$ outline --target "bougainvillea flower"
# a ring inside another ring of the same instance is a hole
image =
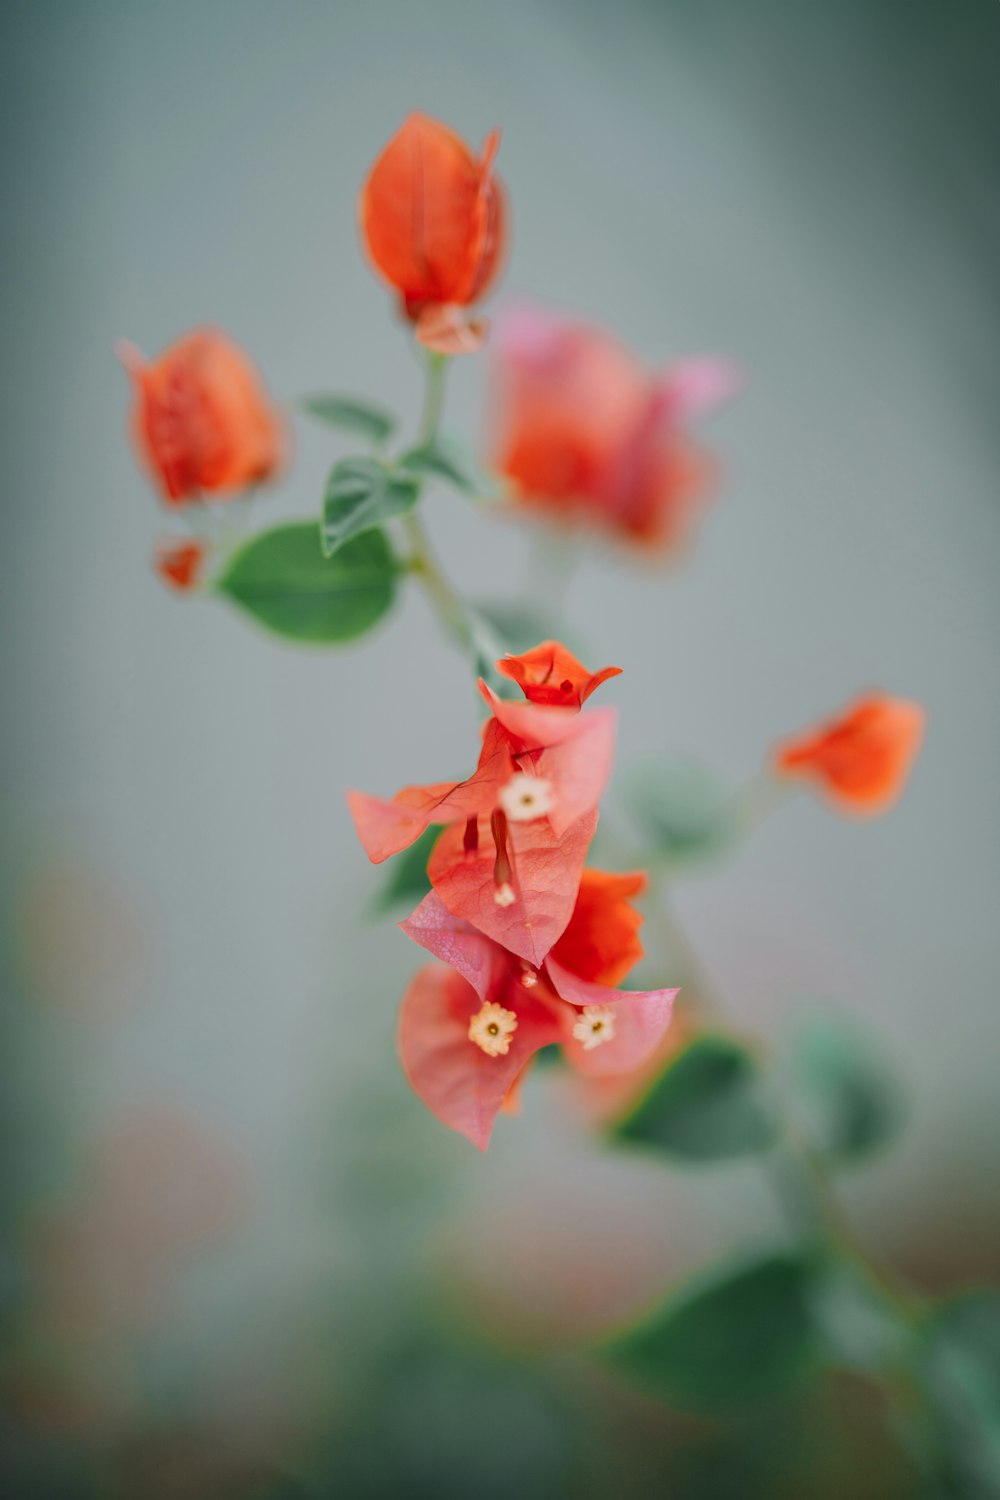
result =
[[[780,777],[803,778],[818,786],[839,810],[859,816],[875,816],[887,810],[901,794],[924,735],[925,711],[919,703],[874,693],[863,697],[837,718],[777,745],[773,757],[773,769]]]
[[[478,159],[452,130],[419,112],[409,116],[375,162],[360,197],[361,229],[369,256],[382,276],[398,291],[406,316],[415,319],[430,305],[468,306],[485,293],[499,268],[505,240],[503,192],[491,169],[500,141],[499,130],[488,135]]]
[[[479,685],[493,714],[484,727],[482,749],[475,774],[463,782],[406,787],[388,802],[352,791],[347,797],[358,833],[371,861],[378,863],[407,847],[431,824],[446,825],[429,858],[428,876],[444,907],[530,962],[540,964],[566,927],[572,912],[586,853],[597,823],[598,802],[610,775],[616,719],[613,709],[588,710],[501,701],[482,681]]]
[[[169,505],[234,495],[252,484],[271,478],[282,462],[286,440],[285,427],[248,355],[222,332],[201,327],[181,337],[155,360],[148,363],[131,344],[121,343],[118,353],[134,384],[133,430],[138,451]]]
[[[622,673],[619,667],[607,667],[592,675],[560,642],[547,641],[520,655],[508,655],[497,663],[497,670],[520,686],[527,699],[532,703],[577,708],[606,680]]]
[[[689,441],[687,426],[732,394],[738,382],[734,367],[723,359],[694,359],[659,374],[650,374],[622,345],[603,331],[530,307],[520,307],[499,320],[496,339],[493,463],[512,482],[518,504],[546,511],[559,520],[601,527],[627,540],[651,547],[680,543],[704,508],[713,475],[713,463]]]
[[[504,1107],[535,1053],[547,1044],[560,1043],[572,1067],[591,1077],[623,1074],[638,1068],[658,1046],[670,1021],[676,989],[628,993],[616,988],[607,975],[621,977],[643,951],[635,935],[641,918],[627,903],[627,896],[641,889],[644,876],[612,876],[586,870],[580,897],[561,942],[537,969],[451,914],[432,890],[401,928],[448,966],[432,965],[417,972],[403,999],[398,1041],[404,1069],[414,1090],[438,1118],[485,1150],[497,1112]]]
[[[181,592],[191,591],[199,585],[205,557],[205,547],[199,540],[163,543],[158,549],[153,564],[161,578],[172,588]]]

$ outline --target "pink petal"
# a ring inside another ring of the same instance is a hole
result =
[[[360,840],[372,862],[378,863],[408,847],[424,830],[430,821],[424,810],[394,801],[385,802],[354,790],[347,793],[348,805]]]
[[[555,835],[547,818],[508,825],[508,846],[512,855],[514,903],[506,907],[496,904],[494,873],[495,848],[491,840],[481,838],[477,850],[464,849],[464,829],[455,826],[445,832],[435,846],[427,866],[432,885],[446,909],[518,956],[538,967],[565,929],[572,915],[586,854],[597,823],[598,810],[594,807],[560,836]]]
[[[453,915],[443,904],[435,892],[431,890],[407,919],[398,924],[406,935],[457,971],[475,989],[481,1000],[485,1000],[498,978],[500,969],[506,970],[509,964],[508,956],[494,941],[476,930],[471,924]]]
[[[406,1076],[417,1095],[444,1124],[468,1137],[481,1151],[487,1148],[497,1112],[532,1055],[545,1045],[562,1039],[563,1034],[557,1014],[545,1004],[521,989],[510,1003],[501,991],[498,1002],[515,1011],[519,1022],[506,1055],[490,1057],[468,1038],[468,1025],[482,1004],[478,993],[458,974],[443,966],[431,965],[417,971],[403,999],[398,1032],[399,1051]]]
[[[596,1076],[628,1072],[640,1066],[656,1049],[669,1025],[677,989],[659,990],[647,992],[629,992],[583,981],[550,958],[547,963],[547,972],[557,993],[572,1005],[609,1007],[614,1013],[615,1029],[612,1039],[588,1051],[580,1041],[570,1035],[563,1043],[568,1058],[579,1071]]]
[[[480,681],[481,692],[493,711],[495,720],[514,740],[511,750],[516,757],[519,743],[528,751],[542,750],[533,765],[534,773],[552,782],[554,801],[547,818],[558,838],[598,802],[609,780],[613,760],[617,717],[616,709],[595,709],[582,713],[574,708],[553,707],[499,699],[485,683]]]
[[[535,749],[558,743],[577,732],[579,712],[576,707],[547,706],[499,698],[483,679],[479,679],[478,686],[495,719],[512,738],[523,743],[526,748]]]
[[[359,838],[373,863],[378,863],[408,847],[430,824],[445,824],[482,813],[489,814],[496,805],[499,788],[509,779],[513,771],[508,745],[495,724],[487,724],[476,773],[465,781],[405,787],[389,802],[357,792],[348,792],[347,798]]]
[[[617,714],[615,710],[604,708],[583,713],[577,716],[575,733],[564,741],[541,751],[534,763],[534,773],[552,783],[553,801],[547,819],[556,837],[562,837],[573,823],[597,806],[610,778],[614,755]]]
[[[543,368],[559,358],[565,336],[562,321],[542,309],[530,304],[519,304],[505,309],[496,321],[495,345],[498,357],[505,361],[525,367]]]
[[[654,388],[654,403],[660,417],[671,425],[682,426],[710,412],[733,397],[743,384],[743,377],[737,365],[723,358],[706,356],[681,361],[659,377]]]

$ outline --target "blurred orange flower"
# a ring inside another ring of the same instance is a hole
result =
[[[874,693],[864,696],[840,716],[808,732],[780,743],[773,753],[773,769],[780,777],[801,777],[814,782],[841,811],[860,816],[875,816],[887,810],[901,794],[922,742],[926,715],[921,704]]]
[[[691,420],[728,397],[739,383],[733,365],[718,359],[691,359],[661,374],[651,374],[621,344],[601,330],[531,307],[512,309],[498,324],[492,447],[494,466],[513,482],[519,504],[545,510],[561,521],[590,523],[646,547],[672,546],[684,540],[704,508],[715,471],[711,460],[691,443],[686,432]]]
[[[607,667],[592,675],[560,642],[546,641],[519,656],[509,655],[497,662],[497,671],[518,684],[530,702],[554,706],[580,708],[585,700],[606,680],[622,673],[619,667]]]
[[[205,556],[205,546],[199,541],[164,542],[157,550],[154,565],[161,578],[173,589],[184,592],[197,588]]]
[[[375,162],[360,197],[361,230],[368,253],[377,270],[399,292],[406,315],[415,321],[430,307],[471,304],[483,294],[498,271],[505,241],[505,209],[502,189],[492,173],[492,163],[499,146],[499,130],[490,133],[477,159],[453,130],[419,112],[409,116]]]
[[[287,435],[278,411],[268,397],[256,368],[242,349],[220,331],[204,327],[185,334],[151,363],[132,345],[123,342],[117,351],[134,384],[136,400],[131,420],[138,452],[158,485],[167,504],[175,505],[234,494],[254,483],[271,477],[282,463]]]

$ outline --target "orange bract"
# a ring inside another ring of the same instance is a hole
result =
[[[782,777],[803,777],[817,783],[841,810],[861,816],[873,816],[887,810],[901,793],[924,736],[925,712],[921,704],[874,693],[861,698],[841,716],[804,735],[784,741],[776,747],[773,758],[774,771]]]
[[[519,656],[510,655],[497,662],[497,670],[520,686],[527,699],[533,703],[578,708],[605,680],[622,673],[619,667],[607,667],[593,675],[558,641],[546,641]]]
[[[161,578],[171,587],[182,592],[192,590],[198,585],[205,554],[204,545],[198,541],[163,543],[158,549],[154,565]]]
[[[648,881],[644,873],[613,874],[585,868],[582,875],[575,907],[568,926],[553,948],[552,955],[560,964],[584,980],[612,986],[617,985],[645,953],[637,933],[644,919],[628,899],[642,893]]]
[[[421,113],[411,113],[376,161],[363,188],[360,201],[361,229],[369,256],[382,276],[399,291],[407,317],[415,318],[430,305],[469,305],[484,293],[499,268],[505,237],[505,214],[502,190],[492,173],[492,162],[499,145],[499,131],[488,136],[478,160],[455,132]]]
[[[202,327],[181,337],[153,362],[147,362],[131,345],[123,345],[118,352],[136,387],[133,425],[137,448],[169,505],[236,493],[253,483],[271,477],[280,465],[285,447],[285,428],[248,356],[222,332]]]

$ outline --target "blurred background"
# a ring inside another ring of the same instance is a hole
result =
[[[124,437],[129,392],[112,347],[124,335],[151,354],[197,322],[221,324],[257,359],[278,399],[331,388],[376,396],[416,423],[420,370],[356,242],[355,196],[373,158],[411,108],[441,117],[474,142],[499,123],[515,245],[494,305],[527,296],[608,324],[651,363],[702,351],[732,354],[748,373],[745,393],[710,429],[726,479],[691,557],[664,572],[591,552],[570,585],[567,616],[589,664],[619,663],[620,767],[683,750],[737,783],[753,773],[771,743],[874,685],[927,704],[930,731],[906,798],[887,819],[856,827],[802,797],[777,813],[733,861],[684,883],[677,905],[739,1027],[776,1037],[805,1000],[830,999],[873,1029],[902,1079],[909,1115],[901,1142],[841,1185],[864,1239],[927,1289],[971,1287],[1000,1265],[997,1059],[1000,552],[997,303],[1000,10],[992,0],[797,5],[791,0],[581,0],[340,4],[35,2],[2,7],[4,585],[0,599],[4,715],[0,956],[3,978],[3,1469],[6,1493],[33,1497],[626,1496],[669,1485],[676,1496],[911,1494],[866,1390],[835,1381],[746,1425],[692,1422],[618,1384],[588,1347],[708,1258],[780,1234],[781,1213],[753,1163],[690,1171],[608,1148],[553,1070],[531,1078],[520,1119],[502,1119],[486,1157],[436,1123],[409,1092],[394,1057],[395,1006],[418,956],[369,906],[379,883],[354,839],[342,793],[463,774],[476,744],[467,673],[414,593],[374,637],[341,653],[284,646],[222,603],[170,596],[148,565],[163,519]],[[426,515],[450,571],[472,597],[546,596],[527,534],[440,495]],[[299,422],[294,467],[257,519],[316,515],[328,464],[350,445]],[[452,372],[447,425],[471,437],[483,430],[484,361],[469,358]]]

